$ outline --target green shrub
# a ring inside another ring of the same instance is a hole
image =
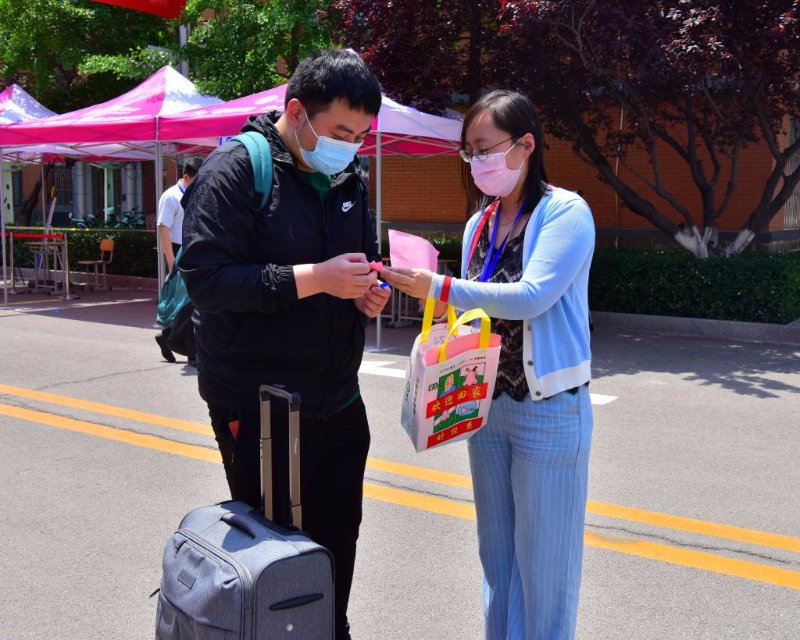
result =
[[[800,318],[800,253],[767,253],[751,251],[737,257],[699,260],[682,250],[647,251],[628,249],[599,249],[595,252],[590,278],[590,309],[600,311],[785,324]],[[456,260],[451,267],[456,274],[460,274],[461,233],[418,233],[429,239],[440,252],[440,258]]]
[[[70,268],[73,272],[79,270],[78,260],[91,260],[99,258],[99,245],[101,238],[113,238],[115,243],[113,260],[107,268],[107,273],[144,277],[157,277],[156,237],[153,231],[123,229],[53,229],[54,233],[67,233]],[[22,238],[14,238],[15,266],[33,267],[33,257],[27,240]],[[9,233],[42,233],[42,227],[8,227]]]
[[[684,252],[676,251],[645,251],[602,249],[595,252],[590,279],[590,308],[597,311],[774,323],[787,323],[800,318],[800,253],[775,254],[749,252],[736,257],[699,260]]]

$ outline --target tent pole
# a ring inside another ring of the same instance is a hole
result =
[[[5,223],[6,201],[6,188],[4,170],[4,163],[1,155],[0,157],[0,179],[2,182],[2,194],[0,197],[0,204],[3,208],[0,211],[0,226],[2,237],[2,266],[3,288],[3,304],[7,307],[8,301],[7,261],[6,250],[6,232]]]
[[[156,211],[156,226],[157,256],[158,289],[160,293],[162,284],[166,276],[165,271],[165,261],[162,249],[160,235],[158,228],[158,207],[163,191],[163,163],[161,143],[156,141],[155,166],[155,179]]]
[[[382,256],[382,179],[381,133],[379,129],[376,133],[376,228],[378,248],[379,254]],[[382,335],[382,313],[377,315],[376,336],[376,350],[381,351]]]
[[[47,217],[46,208],[46,198],[45,193],[46,189],[45,178],[44,163],[44,159],[42,159],[41,170],[41,189],[40,193],[41,197],[42,213],[42,219],[45,233],[50,233],[46,226]]]

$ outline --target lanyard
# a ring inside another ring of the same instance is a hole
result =
[[[495,245],[500,216],[500,205],[496,206],[495,224],[492,231],[486,257],[479,281],[484,282],[488,281],[493,274],[511,234],[519,220],[525,211],[527,203],[523,202],[509,230],[499,248],[495,249]]]
[[[185,193],[185,188],[181,182],[178,182],[177,185],[182,195],[183,194]]]

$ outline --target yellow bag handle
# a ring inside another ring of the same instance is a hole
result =
[[[446,348],[452,336],[456,335],[459,327],[477,319],[481,319],[481,326],[479,344],[479,348],[488,348],[490,340],[490,332],[491,326],[489,317],[484,310],[480,308],[475,308],[463,314],[451,325],[447,338],[440,351],[439,360],[440,364],[446,361]]]
[[[433,317],[435,309],[436,301],[434,298],[427,298],[423,318],[422,328],[420,340],[421,345],[427,343],[433,323]],[[456,313],[455,308],[451,305],[447,306],[448,327],[451,329],[456,322]]]

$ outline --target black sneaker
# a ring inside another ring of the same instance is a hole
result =
[[[165,343],[164,336],[160,334],[155,336],[155,340],[160,348],[163,358],[167,361],[171,363],[175,363],[176,359],[173,353],[168,348]]]

